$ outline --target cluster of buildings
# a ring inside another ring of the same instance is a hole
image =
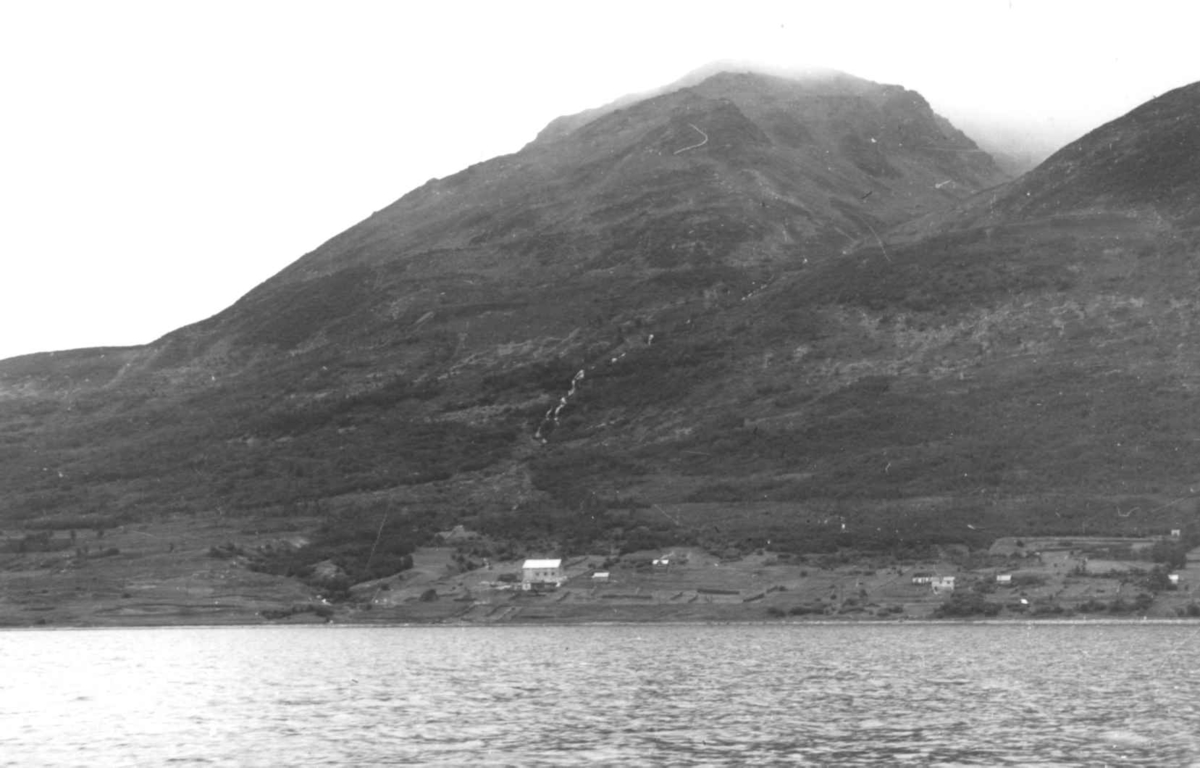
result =
[[[523,562],[520,583],[521,589],[527,591],[557,589],[567,580],[561,559],[528,559]],[[649,563],[656,569],[667,569],[675,562],[687,562],[686,556],[677,558],[674,552],[653,558]],[[609,581],[609,571],[594,571],[591,576],[592,583],[605,583]]]
[[[941,576],[928,572],[915,572],[912,577],[912,583],[915,585],[929,585],[935,594],[953,593],[955,586],[955,576]]]

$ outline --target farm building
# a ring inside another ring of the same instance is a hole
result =
[[[1011,585],[1012,581],[1012,574],[1007,573],[1003,574],[997,574],[995,578],[997,584],[1006,585]]]
[[[920,572],[915,572],[912,576],[912,584],[919,585],[931,584],[934,578],[934,573],[922,571]]]
[[[522,589],[527,590],[559,587],[564,579],[561,564],[561,559],[549,559],[535,560],[531,559],[524,562],[522,569]]]
[[[935,594],[949,593],[954,591],[955,585],[955,576],[934,576],[931,582],[932,589]]]

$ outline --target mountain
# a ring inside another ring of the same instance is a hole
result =
[[[1200,425],[1190,407],[1200,372],[1190,341],[1196,319],[1199,172],[1195,150],[1200,139],[1200,83],[1169,92],[1068,145],[1025,176],[944,210],[898,225],[879,244],[868,243],[806,283],[798,293],[807,304],[833,294],[843,319],[831,334],[845,345],[856,336],[863,351],[841,361],[852,364],[857,387],[870,380],[884,393],[863,414],[895,430],[891,441],[879,434],[854,446],[866,478],[872,453],[889,468],[874,495],[911,499],[926,481],[929,494],[951,492],[947,506],[971,510],[963,526],[1010,533],[1160,532],[1191,524],[1200,483],[1188,463]]]
[[[1138,531],[1173,524],[1195,509],[1187,461],[1199,424],[1188,415],[1197,368],[1187,341],[1196,314],[1195,235],[1195,86],[1170,93],[1066,147],[1025,177],[1008,183],[989,156],[908,90],[832,73],[797,80],[728,70],[658,94],[554,121],[522,150],[425,184],[308,254],[219,314],[143,347],[32,355],[0,362],[0,454],[5,526],[20,532],[202,522],[230,535],[228,555],[265,530],[285,531],[303,543],[239,554],[260,571],[311,577],[321,561],[352,583],[404,568],[413,545],[459,524],[488,536],[492,555],[643,549],[688,542],[719,550],[916,552],[937,544],[984,546],[997,536]]]
[[[804,270],[916,213],[943,206],[1002,179],[990,159],[910,91],[838,75],[800,81],[743,73],[720,73],[696,83],[582,120],[557,121],[521,151],[428,183],[307,255],[220,314],[142,348],[31,356],[6,362],[2,374],[7,408],[14,409],[14,451],[28,458],[28,439],[68,477],[98,476],[117,480],[88,484],[87,498],[55,499],[62,484],[45,481],[46,460],[25,462],[8,480],[18,508],[59,510],[110,506],[136,516],[126,485],[173,488],[176,507],[236,508],[404,486],[510,461],[523,490],[530,436],[550,431],[539,419],[580,369],[629,354],[645,354],[648,341],[702,322],[786,274]],[[288,445],[254,483],[232,483],[245,460],[232,446]],[[722,357],[727,334],[717,323],[700,347]],[[682,385],[656,379],[643,385],[665,404]],[[420,423],[420,429],[379,434],[378,408],[395,424]],[[336,468],[318,457],[331,448],[359,457]],[[673,379],[671,359],[651,354],[662,379]],[[688,341],[666,347],[675,355],[692,355]],[[427,440],[416,459],[410,440]],[[663,430],[650,419],[638,429]]]
[[[1098,128],[1051,157],[1009,190],[1002,211],[1024,218],[1071,209],[1078,210],[1108,208],[1124,211],[1139,210],[1168,218],[1181,227],[1200,225],[1200,198],[1197,194],[1197,180],[1200,176],[1200,134],[1197,130],[1195,109],[1200,101],[1200,84],[1191,84],[1171,91]]]
[[[595,322],[612,322],[614,312],[653,313],[646,300],[669,275],[685,275],[692,288],[728,289],[725,280],[763,279],[778,272],[798,269],[916,214],[936,209],[1004,179],[988,157],[930,110],[917,93],[843,76],[801,83],[751,74],[721,73],[698,83],[582,120],[557,120],[521,152],[474,166],[454,176],[428,183],[306,256],[200,331],[205,338],[230,338],[285,347],[303,344],[325,328],[325,318],[303,310],[310,321],[300,324],[276,311],[281,303],[307,308],[309,299],[291,302],[285,292],[330,293],[329,298],[370,283],[370,293],[355,294],[355,310],[366,311],[359,298],[387,304],[371,308],[371,318],[388,317],[388,329],[364,317],[372,334],[394,335],[426,315],[439,327],[450,303],[458,328],[479,312],[502,312],[519,340],[530,322],[542,336],[568,333],[577,326],[580,302],[561,293],[581,288],[593,302],[609,295]],[[494,344],[495,328],[486,335],[469,337],[462,343]],[[503,295],[508,306],[487,310]],[[563,310],[546,310],[565,298]],[[628,295],[626,281],[638,286]]]

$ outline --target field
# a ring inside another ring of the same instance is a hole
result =
[[[425,546],[413,552],[411,569],[359,584],[330,602],[319,586],[251,570],[254,551],[303,545],[303,520],[228,521],[217,518],[181,518],[115,528],[40,539],[8,531],[0,563],[0,626],[97,626],[298,622],[377,623],[444,623],[704,621],[887,620],[974,617],[1185,617],[1199,615],[1192,586],[1200,583],[1200,549],[1192,551],[1169,572],[1178,575],[1178,585],[1165,581],[1167,572],[1149,558],[1171,539],[1102,537],[999,539],[987,550],[948,545],[928,559],[842,554],[796,555],[765,550],[726,556],[692,546],[610,555],[580,555],[565,560],[567,579],[560,589],[538,592],[519,589],[521,559],[472,561],[463,546]],[[935,594],[929,585],[913,583],[915,573],[956,577],[954,595]],[[13,551],[21,540],[38,551]],[[999,574],[1008,574],[1012,583],[996,583]]]
[[[290,620],[314,620],[321,600],[297,580],[252,572],[232,558],[213,555],[234,539],[242,546],[254,546],[290,536],[289,531],[240,527],[215,519],[179,518],[157,523],[122,526],[102,531],[80,530],[71,535],[57,531],[41,551],[13,551],[26,536],[9,531],[0,546],[0,626],[235,624],[263,622],[262,611],[290,612],[295,605],[305,607]]]

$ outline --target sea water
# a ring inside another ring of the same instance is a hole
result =
[[[1184,624],[799,624],[773,625],[653,625],[347,628],[337,626],[0,631],[0,766],[729,765],[1200,765],[1200,626]]]

